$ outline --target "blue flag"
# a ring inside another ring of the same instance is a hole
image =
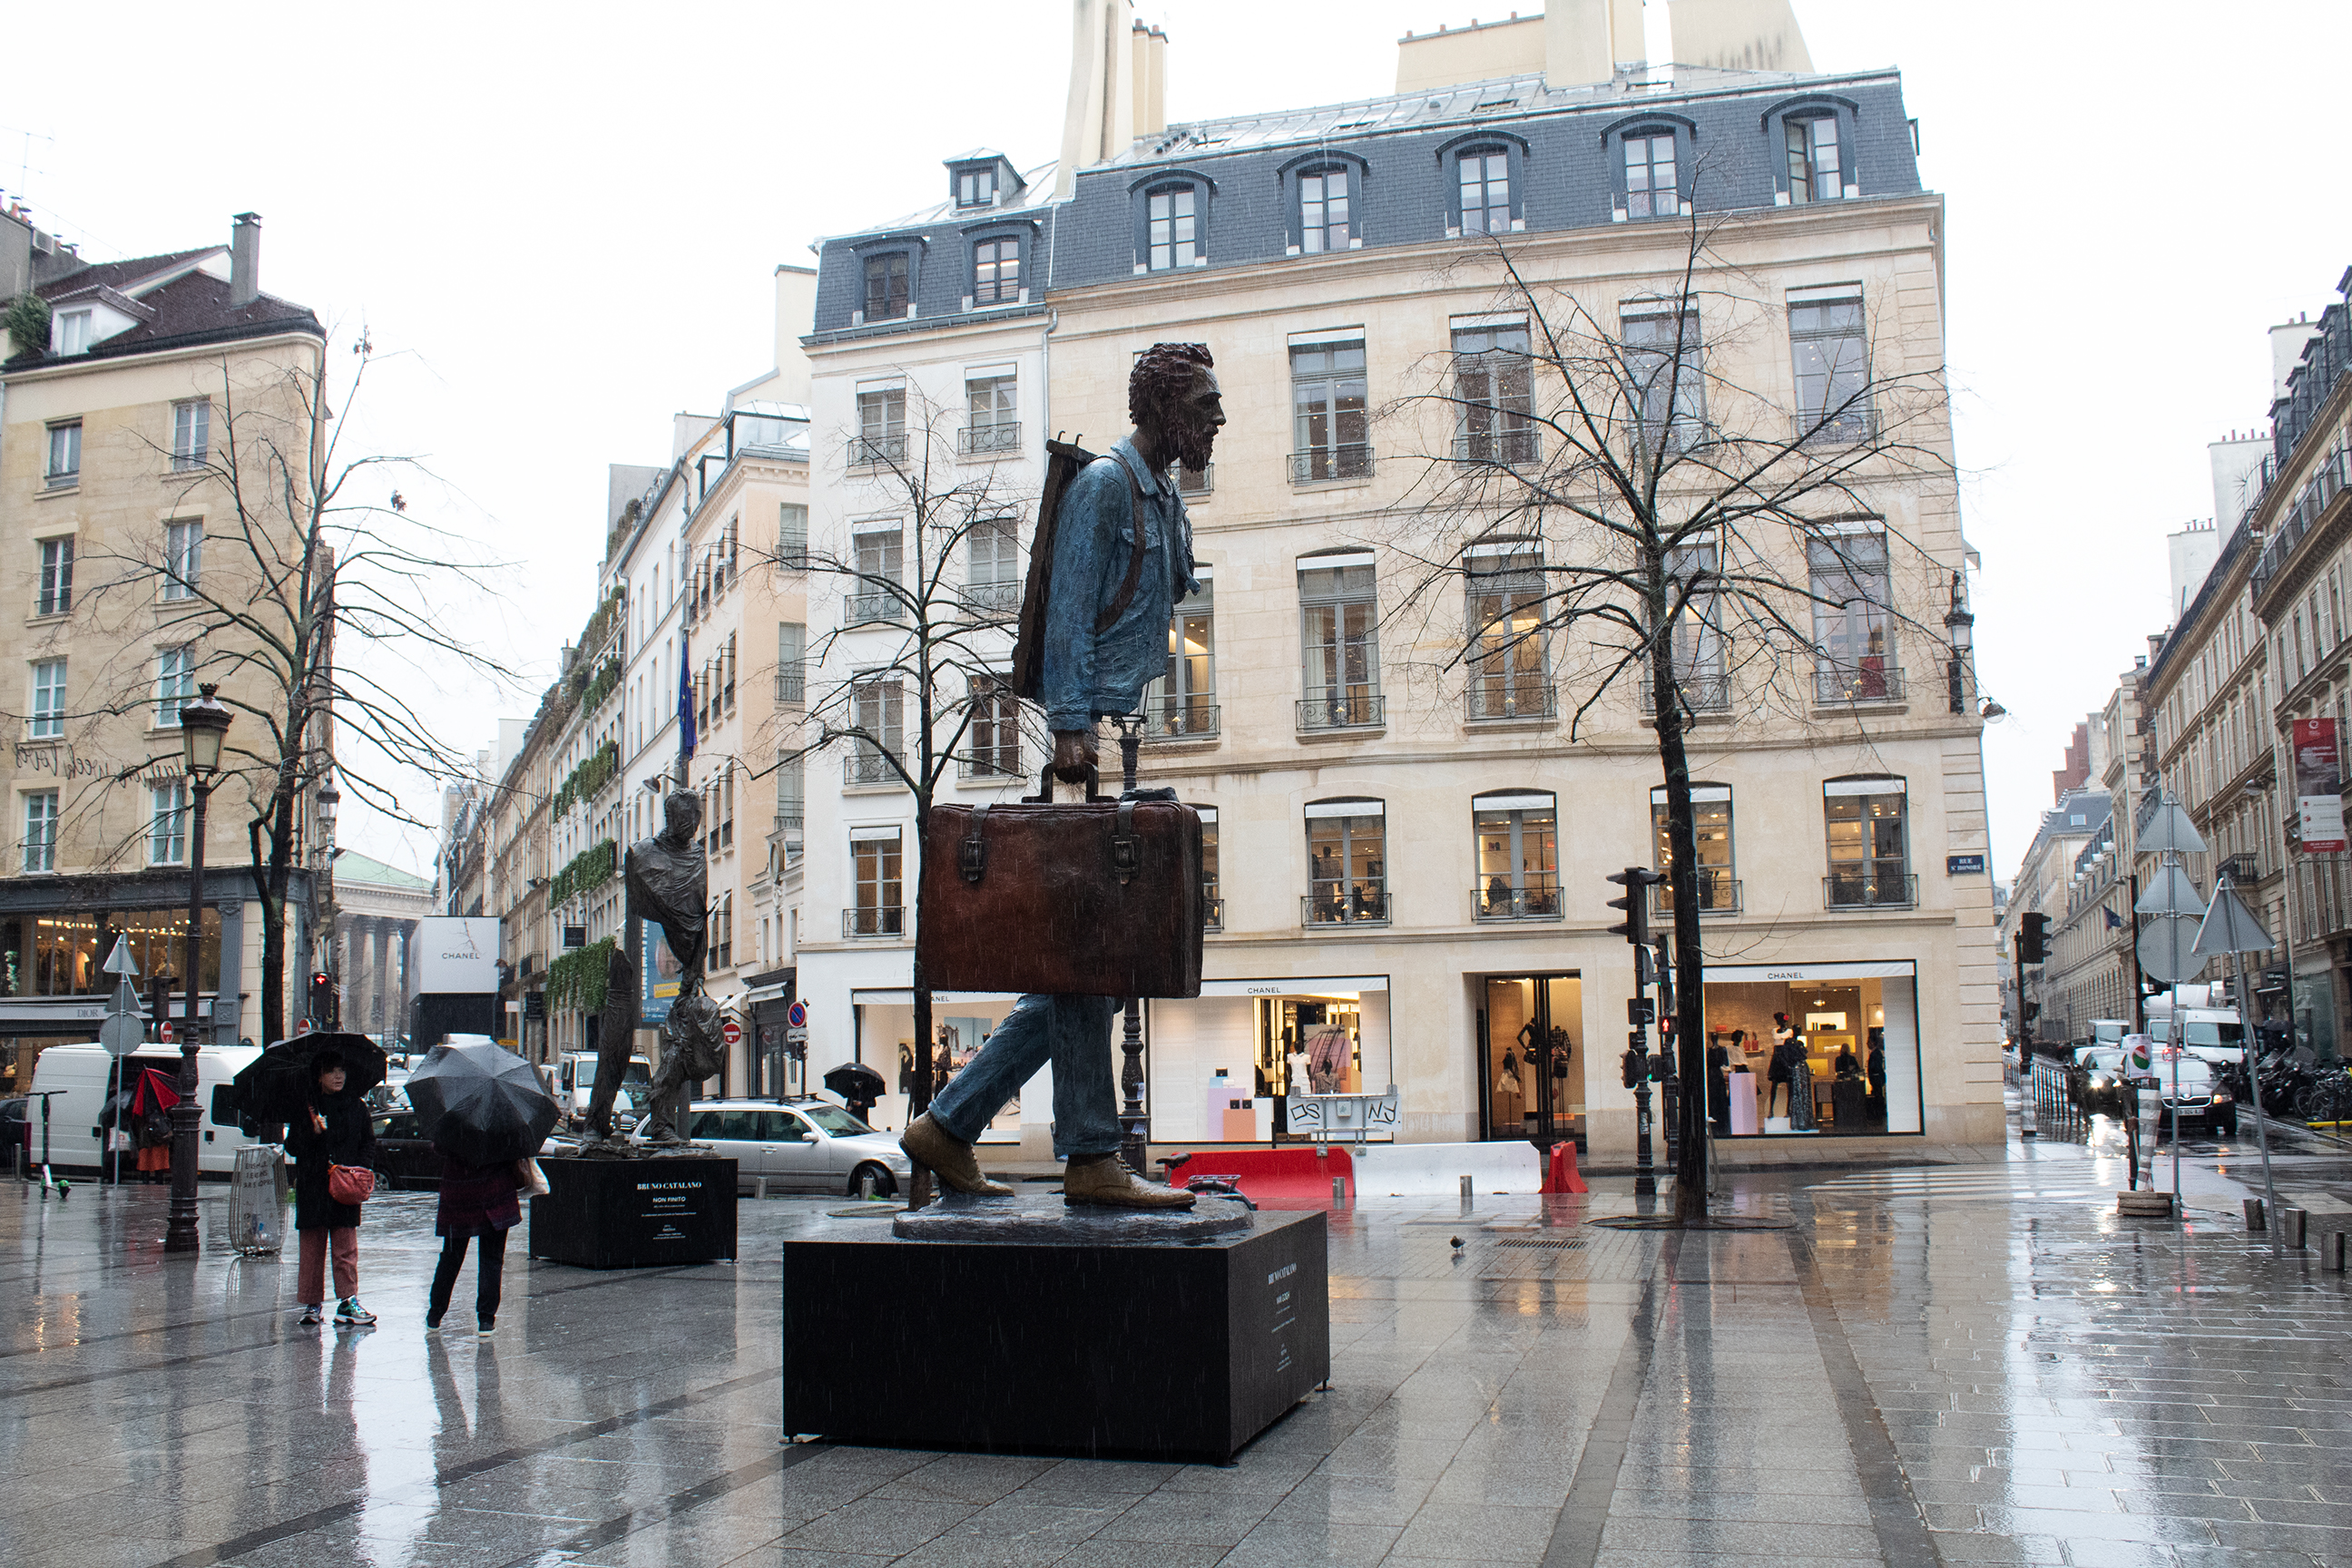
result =
[[[686,633],[681,631],[677,710],[679,731],[679,752],[681,786],[685,776],[683,764],[691,759],[696,747],[696,725],[688,638]]]
[[[2109,930],[2118,930],[2123,928],[2124,922],[2112,909],[2106,909],[2103,910],[2105,920],[2105,927]]]

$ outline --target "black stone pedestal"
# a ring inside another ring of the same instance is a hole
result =
[[[530,1200],[529,1255],[556,1262],[599,1268],[665,1266],[736,1258],[737,1162],[709,1156],[672,1156],[627,1159],[540,1157],[551,1193]]]
[[[1326,1215],[1267,1211],[1250,1215],[1247,1229],[1202,1240],[1127,1244],[905,1239],[872,1223],[844,1222],[828,1234],[783,1243],[783,1430],[864,1443],[1225,1461],[1329,1376]]]

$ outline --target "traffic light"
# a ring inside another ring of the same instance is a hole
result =
[[[2046,931],[2050,917],[2042,911],[2030,911],[2021,916],[2019,963],[2028,964],[2043,963],[2047,957],[2047,942]]]
[[[330,973],[322,970],[312,972],[309,977],[310,988],[309,1014],[320,1030],[332,1029],[336,1022],[331,1013],[332,984]]]
[[[1612,933],[1624,936],[1636,949],[1649,946],[1647,888],[1664,880],[1663,874],[1637,867],[1628,867],[1620,873],[1608,875],[1604,880],[1624,888],[1624,897],[1606,900],[1609,908],[1625,910],[1625,920],[1609,928]]]

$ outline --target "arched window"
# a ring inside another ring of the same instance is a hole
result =
[[[1696,125],[1685,117],[1660,112],[1646,112],[1612,124],[1601,133],[1609,158],[1613,221],[1641,221],[1681,216],[1687,209],[1695,163]]]
[[[1516,207],[1508,150],[1501,145],[1471,147],[1456,153],[1454,158],[1461,235],[1510,233]]]
[[[1186,182],[1154,186],[1144,196],[1144,220],[1143,270],[1157,271],[1188,268],[1205,261],[1203,207],[1199,188]]]
[[[1861,194],[1857,155],[1858,107],[1853,100],[1831,94],[1811,94],[1776,103],[1762,115],[1761,125],[1774,165],[1776,205],[1798,205],[1857,197]]]
[[[1474,849],[1477,880],[1472,890],[1474,918],[1479,921],[1555,920],[1560,916],[1557,859],[1558,816],[1554,795],[1538,791],[1496,791],[1474,797]]]
[[[1302,924],[1308,926],[1346,923],[1387,924],[1390,919],[1386,874],[1384,802],[1370,798],[1342,798],[1309,803],[1305,809],[1308,855],[1308,890],[1302,901]]]
[[[1291,255],[1327,253],[1361,247],[1367,164],[1356,155],[1318,150],[1293,161],[1280,171],[1286,207],[1286,250]]]

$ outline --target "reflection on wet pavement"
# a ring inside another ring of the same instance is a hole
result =
[[[2012,1145],[2007,1163],[1729,1177],[1732,1205],[1797,1220],[1790,1231],[1669,1235],[1591,1229],[1584,1218],[1633,1208],[1618,1182],[1580,1199],[1480,1198],[1475,1213],[1391,1199],[1332,1215],[1333,1380],[1227,1468],[860,1449],[786,1441],[778,1425],[778,1242],[786,1235],[866,1224],[794,1199],[742,1205],[743,1263],[606,1275],[510,1258],[499,1337],[420,1326],[434,1254],[430,1195],[387,1194],[368,1205],[361,1291],[383,1323],[365,1332],[296,1326],[291,1260],[163,1259],[161,1190],[80,1188],[64,1204],[0,1186],[0,1265],[16,1308],[0,1342],[1,1562],[48,1568],[331,1564],[376,1568],[866,1563],[1137,1565],[1346,1563],[1664,1564],[1759,1563],[2298,1564],[2352,1562],[2346,1280],[2237,1223],[2251,1148],[2189,1149],[2188,1224],[2118,1219],[2119,1152],[2097,1127]],[[2346,1174],[2329,1149],[2284,1150],[2281,1183],[2320,1198]]]

